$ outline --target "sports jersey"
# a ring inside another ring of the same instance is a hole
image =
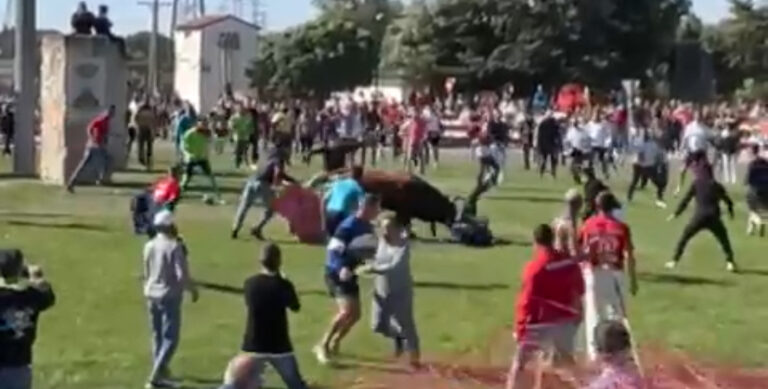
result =
[[[579,233],[579,243],[582,249],[592,266],[612,268],[616,270],[622,270],[624,267],[624,253],[632,249],[631,231],[627,225],[613,217],[599,214],[586,220]]]

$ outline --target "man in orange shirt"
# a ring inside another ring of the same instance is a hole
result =
[[[617,201],[611,192],[604,192],[598,196],[596,203],[598,214],[586,220],[580,230],[579,237],[579,246],[582,254],[586,255],[587,262],[583,269],[586,288],[585,297],[585,327],[587,338],[587,349],[590,359],[596,360],[597,354],[594,338],[594,329],[601,320],[620,320],[626,318],[626,307],[624,299],[625,281],[623,272],[626,268],[630,284],[630,292],[634,295],[638,289],[631,231],[628,225],[618,220],[613,214]]]

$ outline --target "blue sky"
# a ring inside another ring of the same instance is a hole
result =
[[[300,23],[312,17],[315,11],[311,5],[311,0],[261,0],[262,6],[267,14],[267,27],[271,30],[279,29]],[[145,6],[139,6],[137,0],[89,0],[89,5],[94,9],[99,3],[109,4],[116,29],[120,34],[149,28],[149,8]],[[69,30],[69,17],[79,0],[37,0],[38,8],[38,24],[40,28],[54,28],[65,31]],[[709,22],[716,21],[728,14],[727,0],[692,0],[696,11],[704,20]],[[168,7],[164,7],[161,17],[161,28],[166,32],[169,28],[170,20]],[[219,10],[219,4],[227,0],[205,0],[210,13]],[[250,0],[242,0],[247,5]],[[1,0],[1,4],[9,0]],[[5,6],[0,11],[4,13]]]

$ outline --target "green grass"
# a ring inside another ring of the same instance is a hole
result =
[[[27,181],[7,181],[0,185],[0,234],[3,246],[21,247],[32,261],[42,264],[58,295],[58,304],[41,318],[35,353],[36,389],[135,388],[142,386],[150,365],[148,325],[138,278],[143,240],[129,233],[128,204],[136,186],[150,181],[154,176],[130,172],[115,177],[124,188],[81,188],[75,196],[64,194],[61,189]],[[738,259],[744,269],[763,271],[739,275],[726,274],[719,249],[711,238],[703,234],[693,242],[677,274],[691,281],[684,284],[658,278],[685,220],[666,224],[667,213],[652,207],[650,192],[640,193],[628,213],[635,237],[642,276],[640,295],[631,300],[631,318],[637,338],[643,343],[683,349],[700,359],[754,366],[764,362],[768,352],[768,305],[768,260],[766,240],[744,236],[745,215],[743,207],[730,227]],[[516,244],[481,251],[452,245],[416,243],[412,261],[419,286],[416,291],[416,315],[424,352],[433,357],[481,353],[491,339],[511,324],[520,268],[529,258],[531,248]],[[228,236],[235,203],[244,174],[232,172],[228,158],[215,161],[219,173],[228,173],[222,182],[229,205],[209,208],[194,198],[179,206],[179,223],[190,249],[193,275],[200,281],[238,288],[246,277],[255,272],[259,244],[245,238],[233,243]],[[198,304],[185,303],[182,343],[173,364],[175,374],[185,377],[208,380],[218,380],[228,359],[238,351],[246,315],[241,295],[204,290]],[[322,280],[323,248],[285,243],[284,248],[285,270],[300,291],[303,307],[301,313],[291,316],[291,331],[303,373],[310,382],[336,388],[339,381],[359,373],[353,370],[338,371],[316,365],[309,351],[325,329],[334,304],[326,297]],[[493,190],[481,204],[481,213],[489,216],[495,233],[514,242],[527,242],[533,225],[548,221],[560,208],[560,199],[571,180],[541,181],[534,175],[512,168],[503,187]],[[353,331],[342,351],[360,357],[378,358],[390,355],[390,345],[369,331],[367,298],[363,323]],[[476,166],[457,158],[428,177],[449,194],[467,194]],[[276,219],[267,230],[268,236],[283,241],[291,240],[284,223]],[[627,183],[619,178],[610,183],[622,193]],[[301,168],[295,174],[307,178],[310,171]],[[258,215],[258,208],[248,216],[251,224]],[[427,235],[427,229],[419,224],[419,235]],[[369,282],[365,282],[364,296],[368,296]]]

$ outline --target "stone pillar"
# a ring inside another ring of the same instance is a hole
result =
[[[124,169],[127,163],[127,132],[125,120],[128,100],[126,63],[117,45],[104,36],[45,36],[42,43],[41,88],[40,102],[41,111],[40,177],[44,182],[61,185],[65,183],[80,161],[86,145],[88,123],[111,105],[115,105],[116,113],[110,124],[108,146],[112,160],[112,170]],[[93,183],[96,178],[96,171],[90,171],[82,175],[82,183]]]

